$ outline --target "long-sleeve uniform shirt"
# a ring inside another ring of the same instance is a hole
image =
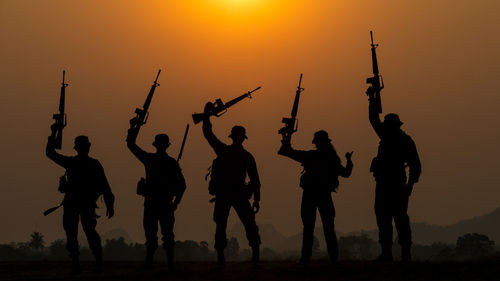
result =
[[[406,175],[405,168],[409,167],[409,182],[417,183],[421,173],[421,165],[416,146],[411,137],[401,130],[395,132],[386,128],[379,118],[379,114],[375,111],[374,104],[370,101],[369,112],[369,120],[376,133],[380,139],[377,156],[373,160],[370,170],[374,173],[376,181],[406,181]]]
[[[345,167],[340,163],[342,162],[334,150],[328,151],[312,150],[306,151],[293,149],[290,145],[282,145],[278,153],[281,155],[286,156],[302,164],[304,171],[300,181],[300,186],[306,191],[318,192],[325,191],[331,192],[336,190],[339,184],[338,177],[349,177],[352,171],[353,165],[352,161],[348,161]]]
[[[259,201],[260,199],[260,186],[261,186],[256,164],[254,157],[240,145],[227,145],[220,141],[214,134],[212,130],[212,126],[209,120],[205,120],[203,123],[203,132],[205,137],[217,156],[216,163],[216,167],[211,167],[216,170],[212,171],[212,176],[215,176],[215,183],[217,190],[217,196],[225,196],[235,194],[242,192],[245,187],[245,181],[248,175],[249,181],[246,187],[253,192],[254,200]]]
[[[149,200],[155,199],[159,201],[163,201],[166,199],[171,200],[175,197],[176,203],[179,203],[186,189],[186,184],[180,167],[176,160],[168,155],[167,153],[148,153],[137,146],[134,139],[134,141],[128,142],[128,146],[132,153],[142,162],[145,167],[146,177],[146,192],[144,195],[148,201]]]
[[[99,161],[88,156],[65,156],[56,152],[53,140],[49,139],[46,149],[46,155],[57,164],[66,169],[66,174],[68,181],[68,188],[65,190],[64,205],[69,205],[81,207],[97,207],[96,202],[99,196],[103,195],[106,206],[112,207],[114,202],[114,197],[102,166]]]

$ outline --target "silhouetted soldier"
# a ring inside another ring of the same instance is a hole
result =
[[[373,159],[370,170],[376,179],[375,210],[379,232],[379,242],[381,245],[382,251],[379,257],[379,261],[392,261],[392,243],[393,239],[392,228],[393,217],[398,234],[399,242],[402,248],[402,261],[411,261],[411,247],[412,241],[410,223],[409,218],[407,213],[409,197],[412,191],[414,183],[418,182],[421,171],[421,166],[418,153],[414,141],[405,132],[400,129],[402,123],[397,114],[392,113],[385,115],[383,124],[380,120],[373,98],[370,98],[369,109],[369,119],[372,126],[380,139],[379,147],[377,156]],[[370,86],[367,91],[368,97],[373,97],[373,90]],[[405,168],[409,166],[409,178],[407,179]]]
[[[332,262],[336,262],[338,258],[338,247],[334,224],[335,211],[331,193],[337,189],[339,184],[338,177],[349,177],[352,171],[353,165],[351,159],[352,153],[346,153],[347,164],[345,168],[341,163],[341,160],[337,154],[326,131],[320,130],[314,134],[312,142],[316,146],[316,150],[302,151],[293,149],[289,141],[282,141],[282,145],[278,153],[301,163],[304,168],[304,172],[300,180],[300,186],[303,190],[301,209],[301,216],[303,224],[303,242],[300,263],[305,264],[309,263],[311,258],[315,223],[316,219],[316,211],[318,210],[321,216],[326,244],[329,256]]]
[[[220,141],[214,134],[212,130],[212,125],[208,117],[203,120],[203,132],[206,139],[215,152],[217,157],[212,166],[211,183],[211,188],[216,189],[211,192],[216,196],[214,211],[214,220],[216,224],[215,245],[219,267],[225,264],[224,250],[227,245],[227,241],[226,232],[227,222],[231,207],[234,208],[244,226],[249,245],[252,249],[252,262],[259,262],[259,249],[261,242],[255,218],[255,213],[257,213],[260,207],[259,203],[260,199],[260,182],[256,165],[254,158],[249,152],[245,150],[242,144],[247,138],[245,128],[241,126],[234,126],[229,136],[233,141],[231,145],[227,145]],[[209,102],[205,108],[206,116],[210,112],[213,105]],[[250,205],[249,198],[253,195],[253,205]],[[245,180],[248,174],[249,179],[249,183],[245,185]]]
[[[90,248],[96,259],[96,271],[102,271],[102,248],[100,236],[95,229],[98,217],[95,212],[97,199],[103,194],[106,207],[106,214],[109,219],[114,215],[114,208],[113,206],[115,198],[111,190],[103,169],[99,161],[88,156],[91,145],[87,136],[79,136],[75,138],[74,144],[74,148],[77,152],[77,156],[64,156],[55,151],[55,136],[57,129],[57,125],[51,126],[52,134],[48,139],[46,150],[46,155],[56,163],[66,169],[67,184],[60,186],[60,188],[64,186],[64,190],[59,190],[65,193],[63,204],[64,209],[63,218],[63,226],[66,233],[67,241],[67,250],[69,251],[73,266],[73,273],[80,273],[79,254],[79,247],[77,238],[78,232],[78,224],[80,219],[84,231],[87,237]]]
[[[166,150],[170,145],[169,137],[165,134],[160,134],[156,135],[153,145],[156,149],[156,153],[149,153],[141,149],[136,143],[138,131],[130,129],[128,133],[127,141],[127,145],[130,150],[145,166],[146,177],[145,182],[140,181],[138,189],[138,194],[144,196],[144,207],[143,226],[145,231],[146,243],[146,257],[143,269],[151,269],[153,264],[154,254],[158,246],[157,236],[158,228],[158,223],[160,224],[164,249],[165,249],[169,266],[173,266],[174,262],[174,246],[175,242],[173,229],[175,220],[174,213],[180,203],[186,187],[185,180],[178,162],[167,154]]]

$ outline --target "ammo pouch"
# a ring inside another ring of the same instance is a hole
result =
[[[146,195],[147,185],[147,184],[144,177],[140,177],[142,178],[138,181],[137,186],[136,194],[144,197]]]
[[[300,177],[299,185],[303,190],[307,189],[307,187],[310,182],[308,179],[309,178],[308,174],[304,173],[302,173],[302,175]]]
[[[65,172],[65,174],[59,178],[59,182],[58,191],[61,193],[65,193],[69,188],[69,184],[67,178],[67,172]]]

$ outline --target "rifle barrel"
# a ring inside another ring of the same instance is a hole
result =
[[[186,141],[189,130],[189,122],[186,127],[182,143],[177,160],[178,163],[182,157],[184,148],[185,146]]]
[[[261,87],[260,85],[259,87],[258,87],[251,91],[246,94],[250,94],[262,88]]]
[[[303,90],[302,86],[301,88],[301,83],[303,75],[301,72],[299,80],[299,84],[297,88],[296,94],[293,105],[291,115],[292,119],[295,119],[297,114],[298,110],[300,95],[300,94]]]
[[[157,84],[157,81],[159,77],[161,70],[162,69],[159,69],[156,77],[154,83]]]
[[[232,106],[245,98],[249,97],[252,93],[262,88],[259,86],[253,90],[239,96],[231,100],[224,104],[224,107],[220,109],[222,110],[226,109]]]
[[[148,110],[151,103],[154,92],[157,86],[159,86],[159,84],[157,82],[158,79],[161,71],[161,69],[159,69],[159,70],[156,77],[154,82],[153,85],[152,85],[147,97],[143,106],[143,110],[147,111]]]

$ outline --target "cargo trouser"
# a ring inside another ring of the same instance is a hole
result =
[[[338,258],[338,244],[334,226],[335,210],[330,191],[326,191],[321,193],[316,193],[304,191],[302,196],[301,211],[301,216],[303,224],[303,232],[302,255],[301,259],[305,261],[309,261],[311,257],[313,244],[316,215],[317,209],[319,212],[321,217],[325,239],[329,256],[332,261],[336,261]]]
[[[227,222],[231,207],[233,207],[244,226],[249,244],[251,248],[257,247],[262,243],[258,231],[258,227],[255,220],[255,214],[249,201],[245,196],[241,195],[222,196],[218,194],[215,204],[213,217],[216,224],[215,243],[215,249],[224,249],[227,245],[227,238],[226,234]]]
[[[145,232],[147,257],[152,257],[158,246],[158,239],[157,235],[158,231],[158,225],[159,223],[162,236],[163,246],[168,251],[173,249],[175,243],[173,230],[175,221],[174,212],[171,200],[164,200],[160,202],[152,202],[154,201],[147,198],[145,201],[144,208],[143,225]]]
[[[80,218],[81,220],[82,227],[88,241],[89,247],[94,255],[98,259],[102,257],[102,246],[100,237],[95,228],[97,223],[97,217],[95,211],[95,206],[83,207],[68,205],[64,205],[63,222],[63,226],[66,233],[67,241],[66,247],[69,252],[72,259],[78,259],[79,255],[78,234],[78,226]]]
[[[378,180],[376,185],[375,204],[375,211],[379,233],[379,242],[383,247],[392,245],[393,241],[393,229],[392,222],[393,218],[398,235],[399,244],[403,247],[407,247],[411,246],[412,242],[410,223],[409,217],[407,213],[409,197],[406,189],[405,188],[405,180],[395,181],[390,181]]]

